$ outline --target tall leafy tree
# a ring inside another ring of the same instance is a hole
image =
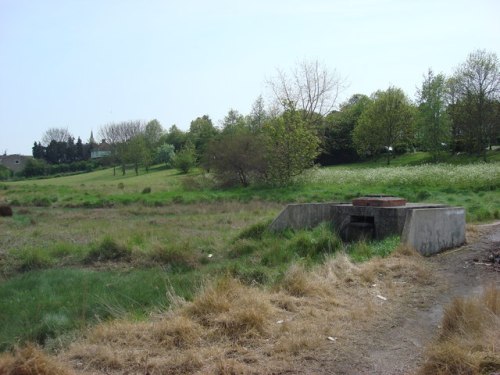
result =
[[[218,130],[214,126],[211,119],[207,114],[194,120],[190,123],[189,138],[194,146],[197,157],[201,157],[204,153],[209,143],[214,137],[218,135]]]
[[[318,159],[321,164],[331,164],[354,161],[358,158],[353,139],[353,131],[363,111],[367,108],[371,101],[368,96],[360,94],[355,94],[340,106],[340,110],[332,112],[326,117],[320,129],[321,147],[321,153]]]
[[[453,113],[453,121],[459,125],[455,125],[461,128],[461,134],[463,134],[465,147],[468,151],[477,153],[483,156],[486,161],[486,150],[487,146],[492,143],[491,136],[496,133],[497,123],[495,120],[495,102],[499,100],[500,96],[500,66],[498,58],[495,53],[490,53],[484,50],[478,50],[469,54],[468,58],[457,70],[455,74],[455,82],[458,99],[455,105],[457,110]]]
[[[299,175],[306,169],[312,166],[316,157],[319,152],[319,140],[315,133],[311,130],[300,112],[296,110],[292,103],[289,103],[287,110],[280,116],[269,121],[264,127],[264,133],[267,147],[266,154],[268,158],[268,177],[271,182],[278,185],[286,185],[290,183],[293,177]]]
[[[181,150],[182,148],[185,144],[187,140],[187,133],[179,129],[176,125],[172,125],[166,134],[162,136],[160,143],[160,144],[164,144],[165,143],[170,144],[174,146],[176,152]]]
[[[246,128],[246,124],[244,116],[240,114],[237,110],[230,109],[221,124],[222,126],[222,132],[227,134],[228,133],[235,133],[243,130]]]
[[[264,99],[261,94],[255,101],[252,106],[252,108],[247,120],[249,129],[254,133],[261,131],[264,125],[264,124],[268,117],[265,107]]]
[[[439,153],[443,151],[445,145],[449,144],[451,133],[451,124],[447,110],[447,84],[445,76],[442,74],[435,75],[430,68],[420,88],[417,92],[418,111],[416,117],[416,129],[418,141],[423,148],[431,152],[434,160],[437,160]]]
[[[395,147],[410,141],[412,134],[413,108],[402,89],[391,87],[385,91],[378,91],[372,95],[372,102],[362,114],[354,130],[353,139],[359,154],[364,155],[373,155],[385,149],[387,151],[387,164],[390,164],[391,152]]]

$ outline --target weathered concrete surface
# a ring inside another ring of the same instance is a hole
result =
[[[271,224],[270,229],[274,231],[281,231],[288,228],[295,229],[303,229],[312,228],[318,225],[322,222],[331,221],[331,208],[334,203],[310,203],[306,204],[288,204],[285,208]]]
[[[440,204],[427,204],[409,203],[404,206],[392,207],[355,206],[349,203],[339,203],[330,202],[326,203],[291,204],[286,207],[270,225],[270,230],[279,231],[289,228],[294,230],[312,228],[323,222],[329,222],[338,232],[343,240],[350,241],[362,238],[379,240],[392,235],[401,235],[403,243],[409,244],[425,255],[430,255],[445,249],[462,245],[465,241],[465,209],[457,207],[450,207]]]
[[[446,249],[456,247],[465,243],[465,209],[460,207],[444,207],[440,208],[422,208],[410,210],[407,213],[405,224],[402,235],[401,242],[409,245],[413,247],[423,255],[431,255]]]

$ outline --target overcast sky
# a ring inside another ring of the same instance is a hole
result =
[[[427,69],[449,74],[477,48],[500,54],[500,0],[344,0],[211,0],[60,0],[0,0],[0,152],[31,154],[32,142],[40,140],[45,130],[52,127],[67,127],[73,135],[87,141],[92,129],[97,136],[99,128],[106,123],[140,119],[146,121],[156,118],[167,130],[173,123],[185,131],[196,117],[208,114],[217,125],[231,108],[248,115],[254,100],[261,94],[267,98],[266,80],[274,75],[277,67],[287,70],[303,59],[317,60],[346,79],[349,85],[342,95],[341,101],[356,93],[368,94],[393,85],[401,88],[413,99]]]

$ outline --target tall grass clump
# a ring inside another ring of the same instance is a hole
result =
[[[110,261],[129,260],[131,255],[131,249],[124,245],[119,243],[109,236],[105,236],[100,243],[94,245],[92,249],[89,252],[85,260],[90,263],[94,262],[105,261]]]
[[[337,234],[328,223],[323,223],[311,230],[300,231],[295,235],[290,244],[290,249],[302,257],[311,258],[316,258],[325,254],[332,254],[340,248],[342,247],[342,242]]]
[[[368,260],[374,257],[385,257],[391,254],[400,244],[400,236],[391,236],[379,241],[360,241],[352,243],[347,246],[347,252],[353,261],[358,262],[363,262]]]
[[[476,375],[496,373],[500,368],[500,289],[491,286],[483,292],[483,296],[467,298],[456,298],[450,305],[445,308],[441,330],[437,341],[428,348],[425,361],[419,372],[419,375],[441,375],[464,374]]]

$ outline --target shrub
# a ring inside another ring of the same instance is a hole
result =
[[[92,249],[90,251],[85,259],[87,262],[106,261],[129,260],[131,254],[131,250],[127,247],[123,245],[116,242],[115,240],[108,236],[105,236],[103,240]]]
[[[172,159],[172,166],[180,171],[181,173],[186,174],[195,166],[196,162],[196,157],[194,147],[187,145],[176,153]]]

